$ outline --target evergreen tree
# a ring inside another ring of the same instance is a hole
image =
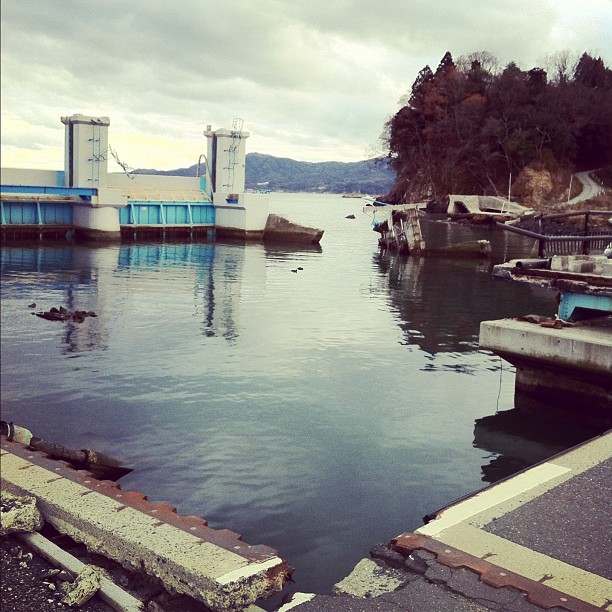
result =
[[[420,71],[412,86],[407,103],[386,123],[386,139],[392,164],[399,178],[388,196],[389,201],[420,200],[430,195],[454,193],[504,193],[510,172],[515,176],[525,167],[537,165],[551,169],[561,166],[582,169],[592,169],[612,162],[612,73],[601,60],[584,53],[578,62],[565,53],[548,62],[556,75],[550,81],[545,69],[538,67],[525,71],[512,62],[499,72],[496,58],[485,52],[473,53],[454,62],[451,53],[446,52],[434,73],[427,65]],[[575,69],[572,76],[569,69],[575,62]]]

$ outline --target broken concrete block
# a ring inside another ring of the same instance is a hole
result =
[[[323,235],[324,231],[319,229],[296,224],[284,218],[274,214],[270,214],[267,219],[263,235],[264,242],[277,242],[310,244],[315,245],[319,243]]]
[[[576,273],[591,273],[595,271],[595,262],[586,260],[574,259],[575,260],[570,260],[568,268],[569,272]]]
[[[593,261],[595,265],[594,272],[599,275],[603,274],[603,268],[605,264],[609,261],[605,256],[601,255],[591,255],[591,261]]]
[[[43,526],[44,520],[36,505],[36,498],[29,496],[17,496],[12,494],[5,490],[0,491],[0,535],[6,535],[10,533],[28,532],[37,531]]]
[[[94,596],[100,587],[101,579],[105,577],[109,578],[101,568],[91,565],[87,565],[77,576],[73,583],[65,583],[65,594],[61,601],[65,604],[71,606],[81,606]]]
[[[332,591],[335,594],[345,594],[360,598],[367,597],[377,597],[383,594],[394,591],[401,587],[409,579],[403,572],[386,567],[382,567],[370,559],[362,559],[355,567],[349,576],[333,586]]]
[[[568,267],[569,257],[567,256],[562,256],[556,255],[551,258],[550,269],[554,271],[567,271]]]

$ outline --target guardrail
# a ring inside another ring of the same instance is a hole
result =
[[[607,216],[612,218],[612,211],[601,211],[590,210],[547,215],[540,214],[535,217],[539,226],[539,233],[529,230],[498,222],[497,226],[507,231],[533,238],[538,242],[538,257],[544,257],[552,255],[583,254],[587,255],[594,251],[602,252],[612,240],[612,233],[599,232],[589,233],[589,217],[594,216]],[[581,234],[573,235],[543,235],[544,221],[583,216],[585,217]]]

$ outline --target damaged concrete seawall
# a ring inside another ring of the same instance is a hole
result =
[[[150,503],[141,493],[122,491],[115,482],[95,480],[89,473],[75,470],[62,463],[2,438],[1,448],[2,470],[1,477],[2,487],[14,494],[34,496],[44,519],[59,531],[86,545],[88,549],[113,559],[128,569],[141,570],[161,581],[167,589],[190,596],[215,610],[224,611],[241,610],[260,598],[279,590],[289,578],[290,569],[275,551],[265,546],[251,546],[241,541],[239,534],[230,531],[211,529],[202,518],[179,516],[170,505]]]

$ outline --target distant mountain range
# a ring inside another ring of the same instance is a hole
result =
[[[386,194],[395,183],[395,174],[388,166],[384,158],[374,159],[355,162],[306,162],[257,153],[248,153],[246,157],[245,166],[246,174],[245,185],[246,189],[256,190],[266,183],[265,188],[275,191],[340,193],[356,193],[374,195]],[[197,164],[187,168],[164,171],[149,169],[136,169],[133,173],[183,176],[196,176]]]

